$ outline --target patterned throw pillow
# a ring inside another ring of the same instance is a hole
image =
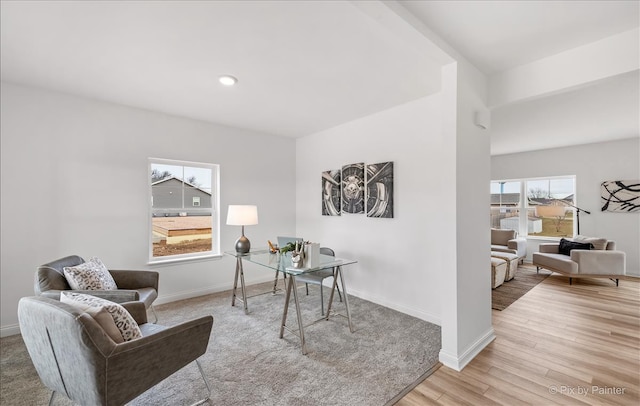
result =
[[[85,307],[102,308],[107,310],[111,316],[121,336],[123,341],[130,341],[142,337],[141,331],[136,321],[122,305],[104,299],[89,295],[73,292],[67,292],[63,291],[61,294],[61,302],[66,303],[84,310]]]
[[[100,325],[107,335],[116,343],[122,343],[124,340],[110,313],[103,307],[95,307],[85,303],[80,303],[75,301],[71,298],[66,297],[68,292],[64,292],[64,294],[61,293],[60,301],[70,305],[81,311],[83,311],[92,316],[96,322]]]
[[[106,267],[100,259],[96,257],[92,257],[86,262],[73,267],[64,267],[63,270],[64,275],[70,287],[75,290],[116,290],[118,288],[113,278]]]

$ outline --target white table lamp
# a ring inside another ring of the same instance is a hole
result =
[[[237,239],[235,246],[237,253],[248,253],[250,250],[250,242],[244,234],[244,226],[249,225],[258,225],[258,219],[257,206],[253,205],[228,205],[228,212],[226,224],[229,225],[238,225],[242,226],[242,233],[241,237]]]

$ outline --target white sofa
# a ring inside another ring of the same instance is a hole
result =
[[[533,263],[538,271],[542,268],[569,276],[570,285],[573,278],[609,278],[615,281],[617,287],[619,279],[626,279],[626,257],[624,252],[616,250],[615,242],[600,238],[593,238],[581,236],[576,236],[573,241],[593,244],[593,248],[589,250],[585,249],[572,249],[567,256],[559,251],[560,243],[541,243],[538,252],[533,253]]]

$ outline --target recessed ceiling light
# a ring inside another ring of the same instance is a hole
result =
[[[232,86],[236,84],[238,80],[234,76],[228,75],[223,75],[219,77],[219,82],[222,84],[226,86]]]

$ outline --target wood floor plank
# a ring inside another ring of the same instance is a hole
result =
[[[515,373],[513,373],[505,369],[498,367],[493,367],[490,372],[491,375],[499,378],[511,383],[511,384],[520,388],[523,390],[536,394],[537,396],[547,399],[540,402],[556,403],[560,402],[561,404],[569,400],[567,399],[562,399],[556,394],[550,392],[548,387],[552,386],[552,380],[545,380],[540,384],[537,379],[528,379],[531,377],[524,378]],[[576,399],[580,402],[583,402],[579,399]]]
[[[640,405],[640,280],[621,280],[619,286],[606,279],[579,279],[569,286],[567,277],[553,274],[503,311],[492,311],[494,330],[497,338],[482,351],[460,373],[443,366],[396,404],[400,406],[439,405],[547,405],[560,404],[583,405]]]
[[[488,383],[493,388],[497,390],[501,390],[507,393],[512,397],[529,404],[546,404],[550,405],[554,403],[540,395],[513,385],[511,381],[491,374],[491,369],[488,374],[482,373],[473,367],[468,365],[463,372],[463,373],[471,375]]]

